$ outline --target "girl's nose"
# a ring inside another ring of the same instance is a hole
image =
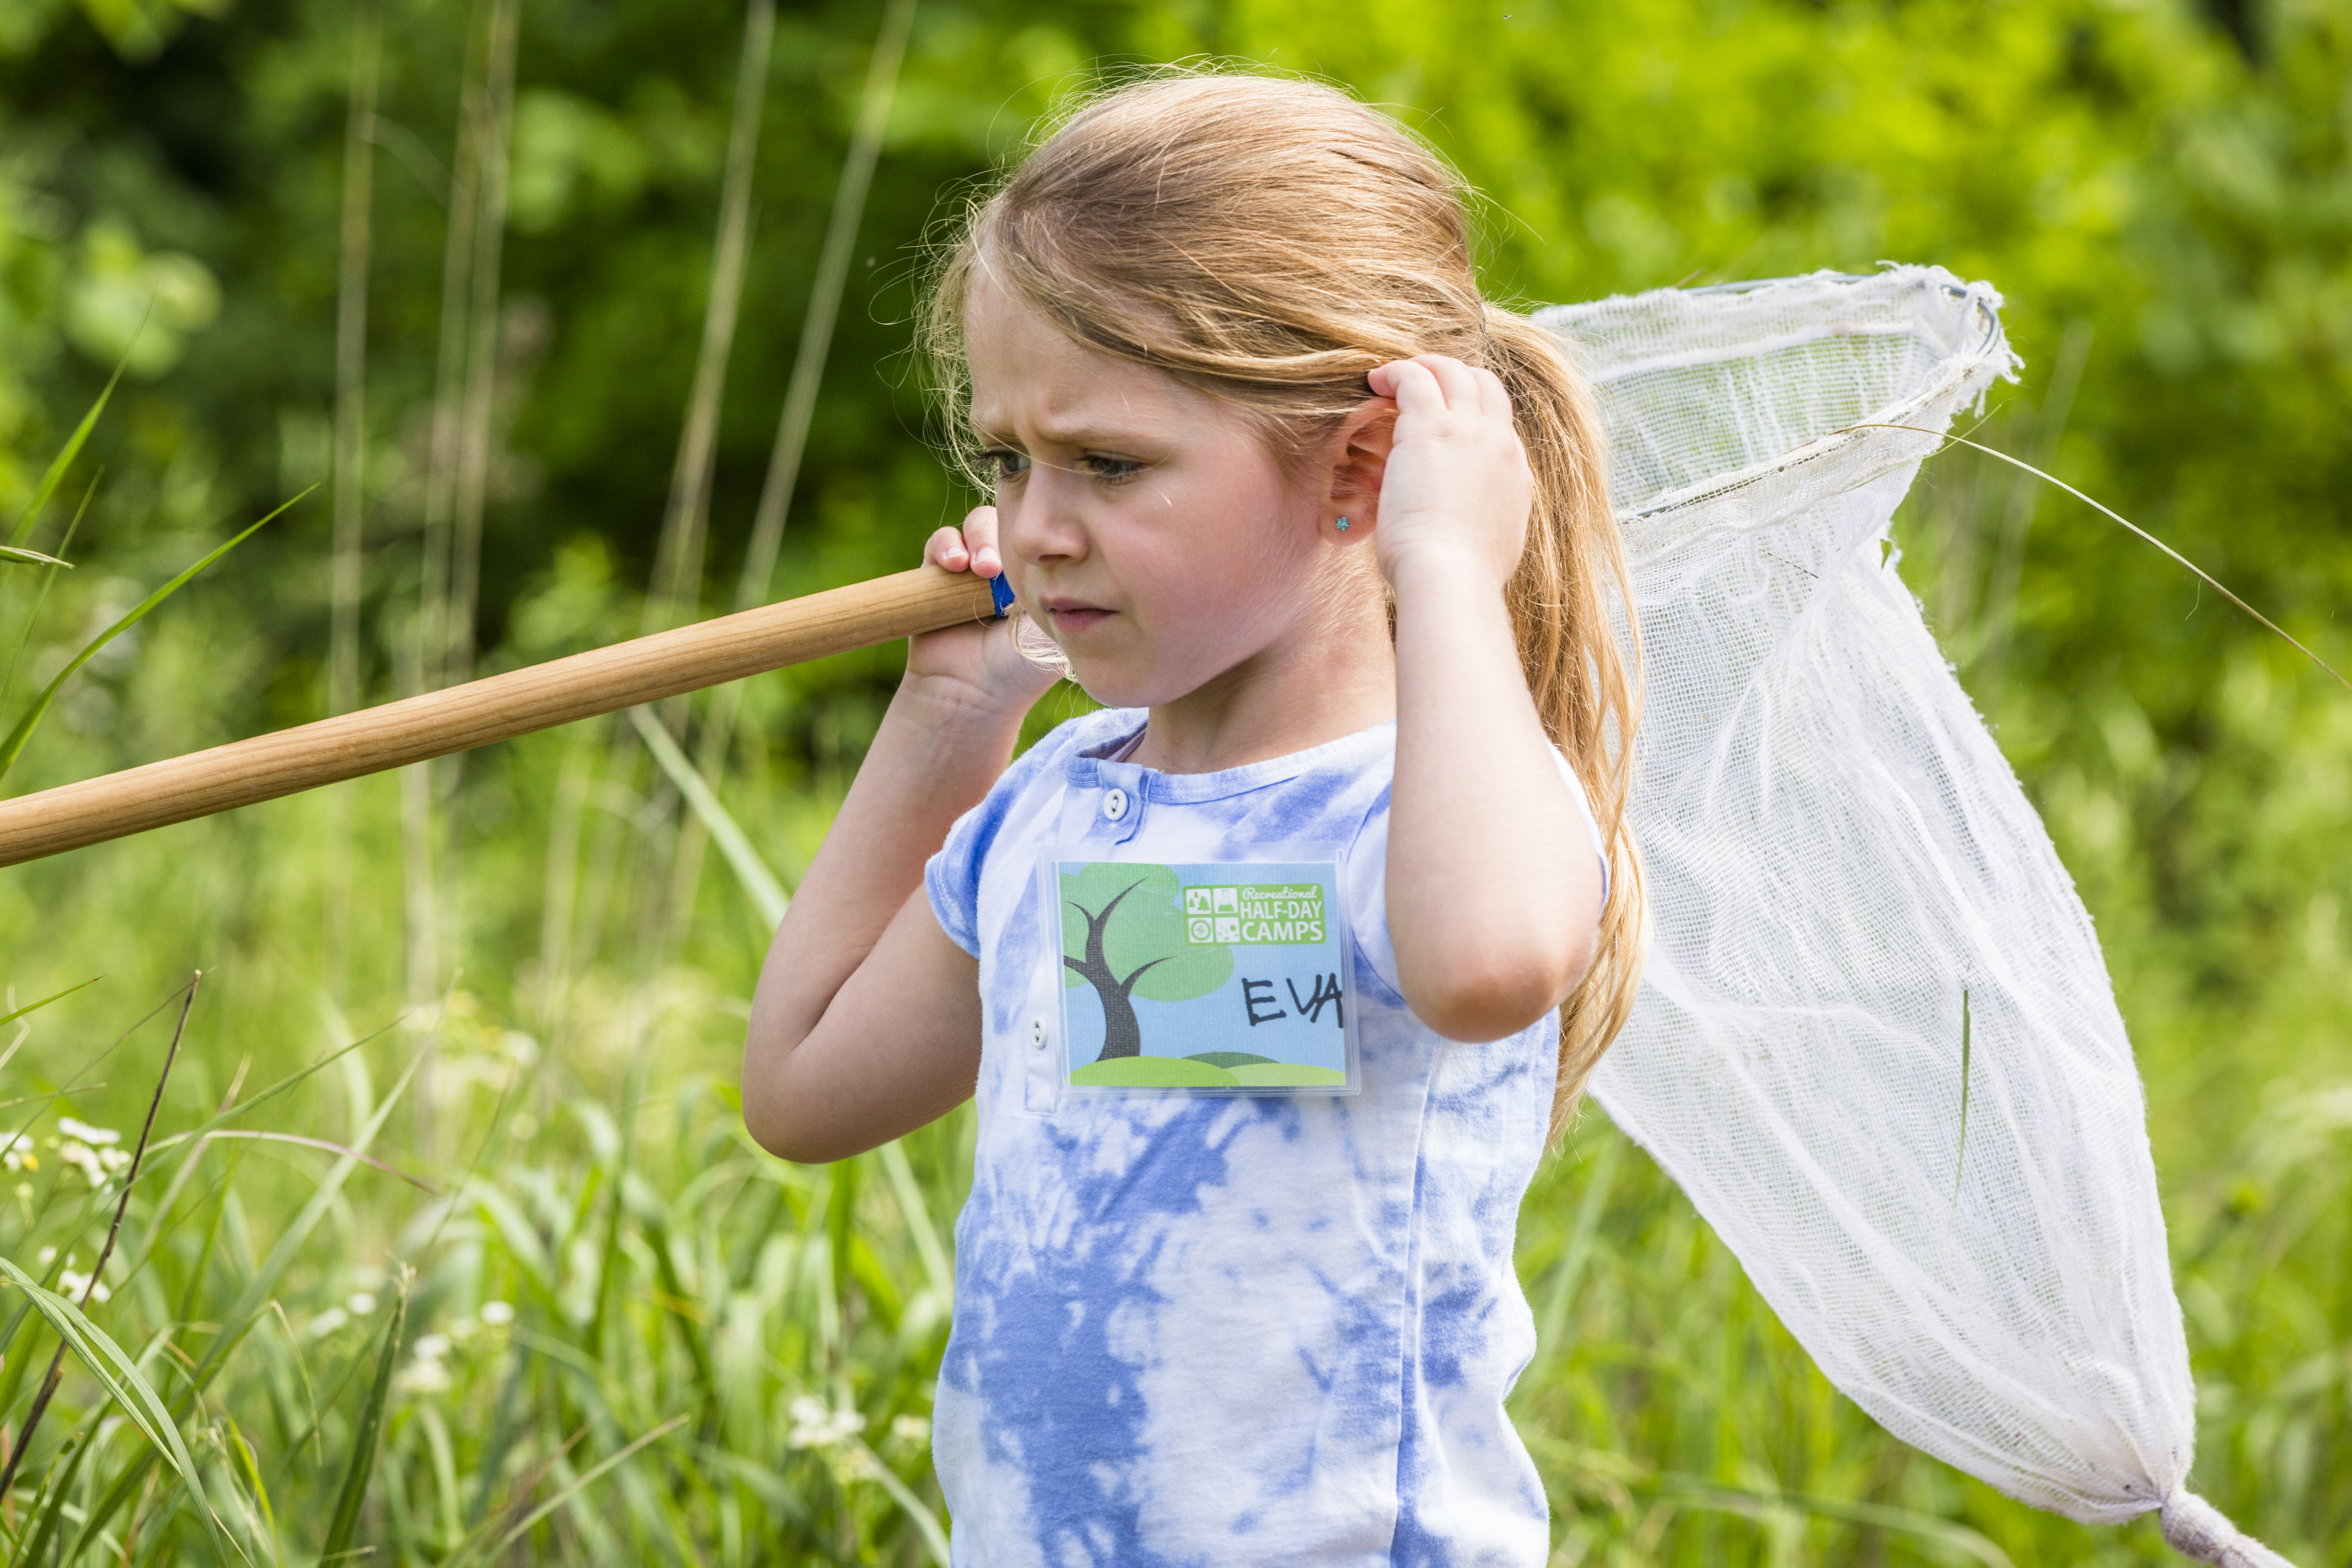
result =
[[[1076,560],[1087,554],[1088,542],[1080,510],[1082,477],[1054,468],[1042,462],[1034,465],[1022,494],[1010,505],[1000,502],[1000,544],[1005,553],[1034,562]]]

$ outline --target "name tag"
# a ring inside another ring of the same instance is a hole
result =
[[[1058,932],[1061,973],[1058,1086],[1065,1094],[1348,1094],[1360,1088],[1356,1042],[1356,989],[1335,853],[1323,857],[1285,847],[1297,858],[1158,862],[1092,859],[1057,851],[1044,859],[1041,891],[1055,911],[1045,930]]]

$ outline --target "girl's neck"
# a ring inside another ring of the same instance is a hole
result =
[[[1150,710],[1147,730],[1131,760],[1141,765],[1175,773],[1216,772],[1289,754],[1383,723],[1396,716],[1396,672],[1384,598],[1377,591],[1316,594],[1292,630],[1203,686]]]

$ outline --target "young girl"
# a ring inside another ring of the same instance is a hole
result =
[[[920,637],[871,752],[774,942],[751,1012],[743,1100],[753,1135],[788,1159],[833,1161],[899,1136],[976,1095],[980,1133],[933,1433],[959,1564],[1542,1563],[1547,1503],[1503,1402],[1535,1339],[1511,1263],[1516,1213],[1535,1165],[1632,1001],[1640,900],[1622,799],[1634,711],[1604,592],[1622,579],[1593,404],[1556,344],[1528,320],[1481,301],[1457,182],[1393,122],[1328,89],[1290,79],[1186,75],[1127,87],[1085,107],[971,213],[940,279],[929,326],[997,500],[929,542],[927,560],[1006,581],[1102,710],[1064,724],[1007,767],[1024,714],[1053,681],[1002,623]]]

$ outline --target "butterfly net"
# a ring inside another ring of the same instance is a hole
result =
[[[1646,694],[1633,808],[1655,920],[1644,987],[1630,1024],[1591,1082],[1597,1100],[1684,1188],[1781,1319],[1839,1388],[1895,1436],[2027,1502],[2085,1521],[2117,1521],[2158,1509],[2173,1545],[2207,1563],[2283,1564],[2184,1488],[2193,1447],[2192,1388],[2135,1064],[2088,915],[2037,816],[1927,628],[1889,538],[1891,517],[1938,434],[2014,366],[1991,289],[1930,268],[1627,297],[1543,311],[1538,319],[1570,344],[1601,400],[1643,648]]]

